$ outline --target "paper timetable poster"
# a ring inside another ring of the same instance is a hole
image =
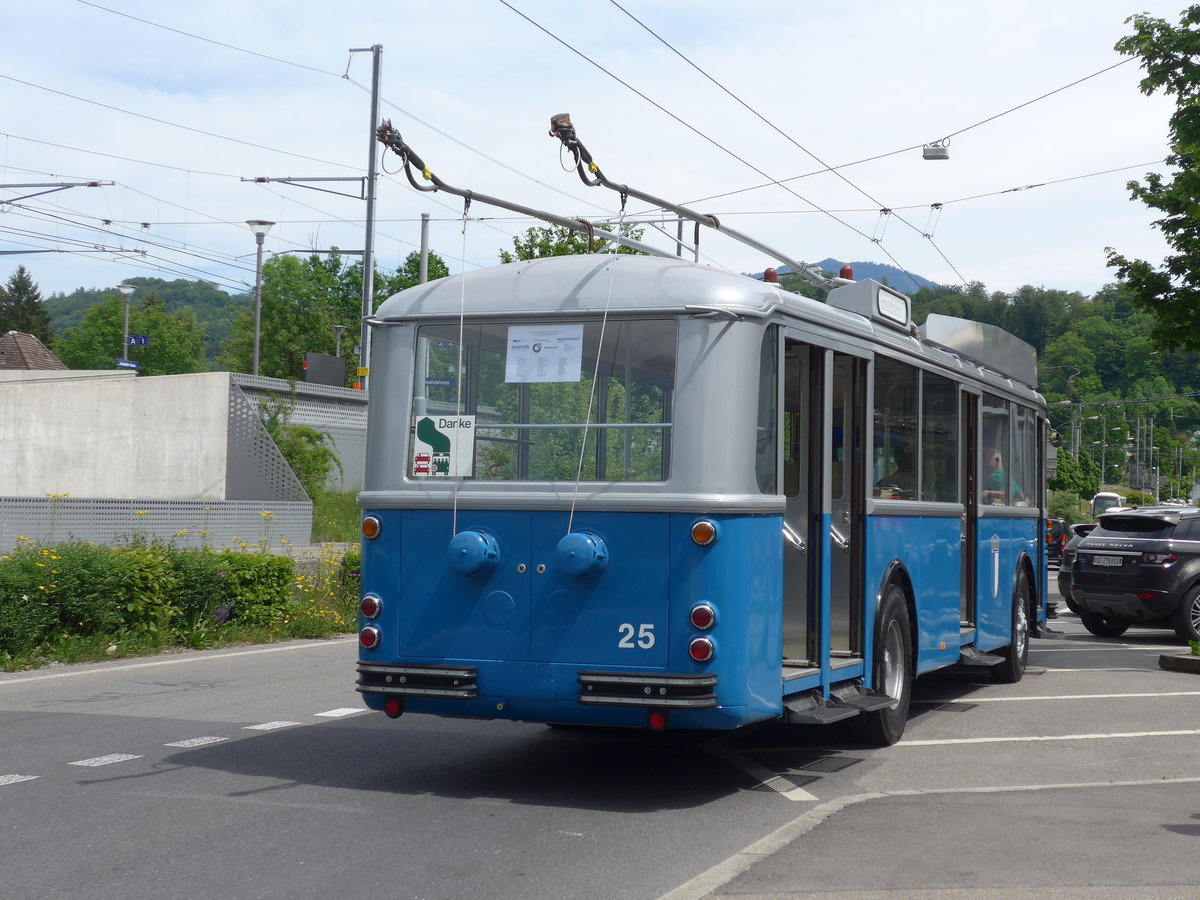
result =
[[[510,326],[508,332],[508,344],[506,360],[505,381],[509,383],[578,382],[581,378],[581,355],[584,325],[567,325],[563,326]]]

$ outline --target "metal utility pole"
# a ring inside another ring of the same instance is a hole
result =
[[[376,44],[368,48],[353,49],[349,52],[371,52],[373,56],[368,169],[366,188],[366,213],[363,268],[362,320],[360,334],[359,376],[361,387],[365,392],[368,388],[370,353],[370,328],[366,319],[373,314],[373,296],[375,209],[377,170],[377,129],[379,122],[379,113],[382,45]]]

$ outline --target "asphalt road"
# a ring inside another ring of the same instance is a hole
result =
[[[350,639],[203,652],[0,676],[0,895],[6,898],[257,897],[519,898],[880,897],[1200,897],[1200,677],[1159,670],[1158,654],[1181,651],[1170,632],[1133,630],[1115,641],[1094,638],[1066,611],[1054,623],[1061,637],[1032,642],[1031,669],[1018,685],[995,685],[959,674],[920,679],[905,740],[890,749],[863,748],[835,729],[800,730],[775,725],[722,735],[659,735],[406,716],[395,722],[363,710],[353,687],[355,643]]]

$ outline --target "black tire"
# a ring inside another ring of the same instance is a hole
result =
[[[1179,638],[1184,641],[1200,641],[1200,585],[1194,587],[1186,593],[1180,605],[1172,616],[1172,624]]]
[[[1064,595],[1064,600],[1069,610],[1077,615],[1080,613],[1080,608],[1069,595]]]
[[[1019,574],[1012,602],[1010,644],[999,652],[1005,662],[990,668],[993,680],[999,683],[1016,683],[1021,680],[1027,665],[1029,646],[1031,592],[1024,571]]]
[[[1118,637],[1125,633],[1130,626],[1129,622],[1104,617],[1081,608],[1078,613],[1082,622],[1087,630],[1094,635],[1101,637]]]
[[[889,584],[885,590],[877,623],[874,653],[874,691],[894,699],[894,707],[860,714],[853,722],[857,737],[864,743],[874,746],[891,746],[902,737],[906,725],[914,676],[912,653],[912,631],[904,590],[895,584]]]

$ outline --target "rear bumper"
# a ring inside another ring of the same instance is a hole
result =
[[[1129,620],[1162,620],[1172,615],[1179,603],[1179,597],[1164,591],[1130,590],[1105,590],[1087,585],[1079,585],[1078,578],[1072,588],[1072,598],[1081,609],[1109,618]]]

